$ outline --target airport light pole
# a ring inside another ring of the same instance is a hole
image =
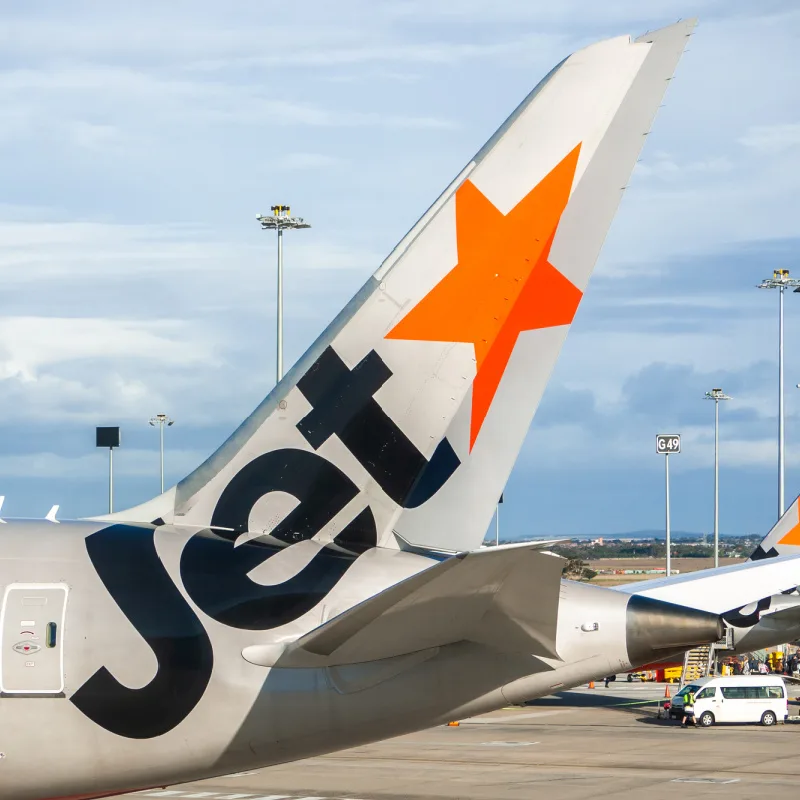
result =
[[[148,421],[151,426],[158,426],[159,430],[160,444],[160,480],[161,492],[163,495],[164,489],[164,427],[173,425],[174,421],[165,414],[157,414]]]
[[[719,495],[718,488],[719,458],[719,401],[733,399],[724,393],[722,389],[715,388],[705,393],[704,398],[715,402],[715,433],[714,456],[714,567],[719,567]]]
[[[784,293],[787,288],[792,288],[796,292],[800,292],[800,280],[791,278],[788,269],[773,270],[773,277],[763,280],[757,288],[768,289],[779,288],[779,336],[778,353],[779,369],[778,392],[778,518],[782,517],[785,510],[784,495],[784,478],[785,468],[784,443]]]
[[[276,386],[283,377],[283,230],[311,228],[310,224],[305,222],[302,217],[292,217],[290,207],[286,205],[271,205],[272,216],[258,214],[256,218],[261,226],[262,230],[277,230],[277,305]]]
[[[680,435],[676,434],[661,434],[657,436],[657,453],[664,455],[665,459],[665,522],[666,544],[666,575],[668,578],[671,574],[671,535],[670,510],[669,453],[677,454],[681,452],[680,445]]]

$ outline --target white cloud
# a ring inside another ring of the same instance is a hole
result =
[[[332,156],[318,153],[299,153],[290,153],[279,158],[272,168],[273,170],[287,171],[316,169],[323,169],[343,165],[343,160]]]
[[[388,43],[384,46],[326,47],[310,47],[297,43],[290,48],[284,47],[265,55],[233,56],[219,60],[198,61],[191,65],[190,69],[202,71],[217,71],[234,67],[265,67],[284,66],[322,67],[354,66],[384,62],[408,65],[435,64],[455,64],[471,59],[486,59],[517,54],[543,43],[546,38],[548,45],[553,41],[549,36],[522,38],[504,38],[500,41],[484,44],[460,43],[443,41],[400,45]]]
[[[632,428],[621,436],[610,436],[606,429],[589,430],[577,423],[564,423],[534,430],[523,453],[525,462],[549,470],[569,471],[587,468],[586,452],[600,454],[606,468],[639,470],[646,472],[663,471],[663,462],[655,451],[655,430],[643,432]],[[731,432],[732,424],[723,421],[720,455],[726,471],[739,469],[772,469],[776,463],[776,442],[774,437],[752,438],[739,438]],[[713,426],[681,426],[681,454],[670,460],[670,469],[676,473],[712,468],[714,463]],[[800,452],[789,447],[786,454],[787,467],[800,467]]]
[[[14,418],[46,423],[91,423],[104,418],[140,419],[155,405],[174,404],[183,393],[201,390],[205,400],[215,397],[213,375],[222,367],[216,342],[209,342],[203,334],[181,321],[156,321],[142,322],[101,318],[3,317],[0,321],[0,406],[13,410]],[[204,403],[196,403],[196,410],[189,416],[196,418],[209,415]]]
[[[248,283],[255,279],[261,283],[265,260],[273,247],[257,229],[254,213],[250,240],[235,240],[228,233],[204,226],[183,224],[131,224],[87,221],[40,221],[25,219],[3,221],[0,208],[0,239],[4,242],[0,254],[0,274],[6,287],[37,282],[39,296],[46,297],[48,280],[62,280],[68,275],[72,288],[80,288],[91,297],[98,276],[107,286],[134,276],[142,283],[157,280],[165,289],[171,285],[176,291],[184,292],[190,279],[194,294],[203,286],[207,300],[218,299],[203,280],[225,285],[229,302],[238,302],[249,293]],[[291,270],[298,271],[334,272],[340,270],[360,270],[365,277],[382,261],[379,253],[366,249],[356,249],[317,237],[312,241],[300,237],[291,243]],[[282,163],[287,170],[315,169],[329,164],[326,158],[308,154],[295,154]],[[35,217],[35,209],[23,209],[17,216]]]
[[[687,8],[678,0],[653,0],[645,5],[635,0],[622,0],[601,4],[585,0],[563,0],[557,3],[531,3],[524,0],[498,0],[491,5],[491,13],[487,16],[487,8],[483,0],[400,0],[389,5],[385,13],[401,18],[410,18],[422,16],[428,19],[440,18],[450,22],[467,22],[485,26],[489,17],[493,23],[516,24],[526,23],[534,25],[585,29],[611,25],[619,27],[621,31],[635,35],[686,16]],[[754,16],[759,12],[764,15],[767,10],[756,9],[744,0],[696,0],[691,9],[702,21],[729,15]]]
[[[217,269],[220,262],[232,257],[249,261],[256,246],[211,239],[211,231],[189,225],[156,225],[77,221],[49,222],[31,221],[0,221],[0,238],[5,242],[0,257],[0,273],[5,283],[24,282],[68,274],[74,278],[101,273],[109,280],[132,271],[142,275],[154,272]]]
[[[186,364],[209,361],[210,354],[201,342],[181,340],[175,335],[184,333],[185,324],[179,321],[152,321],[147,323],[103,318],[61,318],[52,317],[0,317],[0,354],[0,378],[17,376],[25,380],[35,380],[40,368],[52,364],[91,358],[117,359],[122,358],[138,358],[167,365]]]
[[[787,123],[771,125],[759,125],[751,126],[747,131],[738,141],[745,146],[760,153],[772,155],[780,154],[789,149],[800,145],[800,123]]]
[[[16,421],[31,421],[35,424],[77,424],[92,425],[103,419],[127,420],[144,418],[148,404],[159,405],[164,401],[164,394],[158,391],[159,382],[147,380],[143,374],[131,380],[117,373],[106,372],[82,379],[75,375],[65,377],[44,371],[32,376],[25,373],[22,365],[5,363],[2,367],[7,373],[0,377],[0,401],[6,408],[13,408]]]
[[[646,160],[636,165],[636,173],[644,177],[651,177],[671,181],[680,180],[692,176],[693,174],[724,173],[730,172],[734,167],[730,159],[726,156],[715,156],[704,160],[679,163],[669,153],[657,152],[652,160]]]
[[[745,319],[738,324],[726,320],[718,329],[684,330],[677,326],[673,332],[637,330],[632,323],[614,330],[580,329],[571,333],[557,369],[565,385],[574,390],[591,390],[601,405],[612,407],[620,402],[626,379],[653,363],[688,367],[700,373],[722,370],[744,369],[764,360],[770,340],[766,334],[754,336],[752,321]],[[611,354],[609,358],[597,356],[606,353]]]
[[[247,125],[333,127],[382,127],[424,129],[446,129],[454,127],[455,122],[439,116],[352,110],[345,107],[280,97],[286,92],[279,86],[257,81],[244,83],[232,78],[227,80],[188,73],[165,73],[127,66],[107,65],[60,65],[0,71],[0,105],[10,125],[3,138],[35,134],[37,138],[60,139],[62,130],[83,147],[87,138],[118,136],[128,131],[152,140],[153,126],[220,125],[226,124]]]
[[[73,141],[80,147],[90,150],[106,149],[114,146],[118,147],[122,146],[120,131],[114,126],[110,125],[96,124],[82,120],[77,120],[68,124],[70,135]]]
[[[12,456],[0,454],[0,478],[55,478],[79,480],[96,479],[101,485],[107,479],[108,461],[107,453],[103,450],[80,456],[71,456],[50,452],[43,452]],[[158,477],[159,454],[157,449],[149,450],[121,448],[114,457],[114,478],[135,477]],[[170,449],[168,454],[170,473],[185,475],[197,467],[209,455],[200,451]],[[49,500],[53,503],[63,502],[64,498],[55,496]],[[41,516],[48,510],[42,508]]]

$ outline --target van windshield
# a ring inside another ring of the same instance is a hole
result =
[[[688,685],[682,688],[674,697],[679,697],[684,698],[690,692],[696,693],[700,687],[692,684],[693,685]]]

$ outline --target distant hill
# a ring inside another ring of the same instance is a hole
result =
[[[665,539],[665,531],[662,529],[645,529],[635,531],[608,533],[593,533],[566,535],[562,538],[577,539],[596,539],[601,538],[609,540],[618,539]],[[696,539],[701,537],[705,534],[697,532],[678,530],[672,530],[671,535],[672,540],[686,538]],[[553,534],[552,536],[543,535],[535,537],[539,539],[554,538],[561,538],[557,535]],[[705,533],[709,543],[713,541],[713,532]],[[726,534],[720,533],[720,538],[725,538]]]
[[[666,539],[664,528],[661,529],[648,529],[626,532],[622,532],[602,534],[582,534],[571,538],[590,539],[602,538],[607,539]],[[671,538],[698,538],[704,535],[702,532],[697,532],[678,530],[671,530]],[[713,532],[706,535],[713,539]]]

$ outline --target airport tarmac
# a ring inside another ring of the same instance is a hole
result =
[[[794,791],[800,778],[800,723],[767,728],[758,725],[714,727],[710,729],[682,730],[677,724],[656,719],[656,703],[664,696],[664,684],[630,684],[621,680],[604,689],[602,682],[594,689],[582,688],[535,701],[526,707],[505,709],[449,727],[438,728],[305,761],[161,790],[152,790],[127,797],[228,800],[518,800],[556,795],[562,800],[600,797],[619,800],[701,797],[748,798],[768,796],[775,792]],[[800,714],[797,700],[790,701],[790,714]]]

